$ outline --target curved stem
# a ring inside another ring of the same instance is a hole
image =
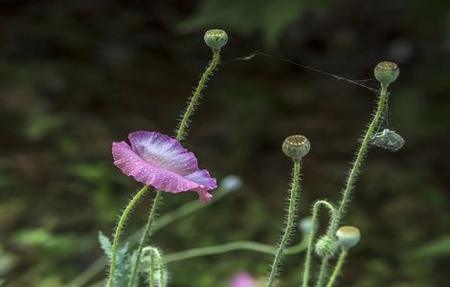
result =
[[[111,261],[110,265],[109,276],[107,286],[112,287],[114,283],[114,278],[115,274],[116,264],[117,251],[120,239],[126,222],[129,215],[137,203],[144,195],[148,190],[148,186],[144,186],[135,194],[126,207],[123,212],[119,219],[115,232],[112,245],[111,252]]]
[[[164,272],[162,260],[162,257],[159,251],[155,248],[151,248],[150,253],[150,260],[149,281],[149,287],[155,287],[155,275],[154,277],[155,271],[155,260],[157,265],[157,269],[159,273],[157,279],[158,277],[158,287],[163,287],[164,285]]]
[[[373,117],[365,134],[363,138],[359,149],[357,153],[355,161],[354,161],[347,179],[345,187],[342,193],[342,197],[335,217],[334,217],[329,230],[328,235],[333,236],[339,226],[341,220],[345,212],[345,210],[350,200],[350,196],[352,191],[355,184],[368,149],[370,140],[376,131],[379,125],[386,107],[388,96],[388,85],[382,85],[378,100],[377,106]]]
[[[220,62],[220,50],[213,50],[213,55],[211,61],[202,75],[196,88],[182,117],[176,130],[176,140],[181,141],[185,138],[187,129],[192,115],[197,105],[202,93],[206,86],[207,81],[217,67]],[[137,253],[136,260],[134,264],[132,273],[131,278],[129,282],[129,287],[133,287],[137,279],[137,275],[140,263],[140,258],[142,251],[143,246],[147,238],[147,237],[151,235],[151,229],[152,225],[159,203],[161,196],[161,191],[157,191],[157,193],[153,204],[138,247]]]
[[[292,178],[291,189],[289,197],[289,203],[288,212],[285,224],[285,230],[274,257],[269,276],[267,286],[269,287],[273,286],[273,284],[277,276],[278,269],[284,253],[287,244],[291,236],[292,230],[294,229],[297,209],[298,203],[298,198],[300,190],[301,165],[301,161],[297,160],[294,160],[293,165],[293,174]]]
[[[382,84],[375,113],[363,138],[355,160],[352,165],[350,172],[346,181],[345,187],[342,193],[342,198],[341,200],[335,216],[332,221],[330,227],[327,232],[327,236],[334,236],[334,235],[340,224],[341,219],[345,213],[347,207],[350,200],[351,193],[353,189],[368,150],[370,140],[376,131],[379,125],[386,107],[389,94],[388,91],[388,86]],[[321,271],[326,269],[326,265],[328,265],[327,259],[322,259]]]
[[[340,254],[340,255],[333,272],[330,278],[326,287],[332,287],[335,283],[335,282],[341,271],[343,265],[348,254],[348,250],[344,249],[343,248]]]
[[[309,283],[310,274],[312,257],[312,251],[315,247],[313,246],[318,227],[318,219],[320,207],[322,206],[327,208],[329,212],[330,218],[330,222],[335,216],[336,210],[328,201],[322,200],[318,200],[320,201],[315,202],[313,206],[312,217],[312,228],[311,232],[309,236],[305,262],[304,266],[303,275],[302,286],[307,287]]]
[[[191,116],[195,110],[195,109],[202,94],[202,92],[206,87],[207,82],[214,72],[220,62],[220,50],[213,50],[213,55],[211,61],[202,75],[195,90],[183,115],[179,123],[178,127],[176,131],[176,139],[181,142],[185,137],[187,128],[188,128]]]
[[[196,211],[207,206],[208,206],[217,201],[226,195],[231,193],[220,189],[214,193],[213,200],[206,204],[202,203],[197,200],[194,200],[183,205],[177,209],[164,215],[160,217],[154,222],[153,227],[153,232],[154,232],[177,220],[178,219],[183,218]],[[84,271],[75,278],[68,283],[63,286],[67,287],[76,287],[83,286],[90,280],[103,270],[108,263],[104,255],[98,259],[92,264]],[[129,242],[130,247],[136,245],[142,233],[144,228],[134,233],[125,240]]]
[[[221,254],[233,251],[240,250],[246,250],[269,254],[275,254],[276,248],[270,245],[249,241],[237,241],[220,245],[204,247],[196,248],[169,254],[165,256],[165,263],[171,263],[188,259],[205,256]],[[306,249],[306,240],[304,240],[296,245],[286,249],[285,254],[288,255],[298,254],[299,253]]]
[[[154,256],[152,255],[150,256],[149,273],[149,287],[155,287],[154,280],[154,274],[155,270],[154,265]]]
[[[147,239],[151,234],[153,222],[159,205],[161,200],[162,192],[163,191],[157,191],[155,197],[153,201],[152,207],[149,213],[148,219],[141,237],[136,254],[136,259],[133,266],[132,272],[128,286],[130,287],[134,286],[135,282],[136,282],[140,264],[140,260],[143,248]]]
[[[322,261],[322,262],[318,276],[317,281],[315,286],[318,287],[322,287],[325,283],[325,281],[328,275],[329,265],[329,258],[324,258]]]

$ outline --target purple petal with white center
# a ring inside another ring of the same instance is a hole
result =
[[[139,182],[152,186],[163,191],[175,193],[187,191],[195,191],[199,194],[200,200],[205,202],[210,200],[212,196],[208,191],[217,188],[216,179],[212,178],[206,170],[199,170],[197,160],[194,154],[186,149],[176,140],[170,137],[156,132],[140,131],[128,134],[131,145],[123,141],[121,142],[113,142],[112,151],[115,165],[125,174],[132,177]]]

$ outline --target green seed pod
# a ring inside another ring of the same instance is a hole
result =
[[[358,244],[361,238],[360,230],[356,227],[352,226],[342,226],[337,230],[336,235],[338,239],[339,244],[342,248],[347,249],[351,248]]]
[[[286,155],[294,160],[300,160],[306,155],[309,153],[311,146],[309,141],[305,136],[299,135],[293,135],[288,137],[284,140],[284,141],[282,145],[282,149],[285,154]]]
[[[226,32],[224,30],[218,29],[212,29],[207,31],[206,31],[204,35],[204,40],[207,45],[212,49],[215,50],[219,50],[224,46],[225,46],[228,40],[228,36]]]
[[[376,67],[374,69],[374,75],[377,80],[382,84],[384,85],[388,85],[395,81],[398,77],[400,73],[400,69],[396,63],[387,61],[383,61],[383,62],[378,63]]]
[[[336,253],[338,246],[336,239],[326,235],[323,235],[317,242],[315,246],[315,250],[316,254],[323,258],[329,258],[331,257]]]

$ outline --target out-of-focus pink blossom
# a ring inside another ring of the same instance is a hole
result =
[[[244,272],[239,272],[241,273],[237,273],[233,278],[231,282],[231,287],[257,287],[255,279],[248,273]]]

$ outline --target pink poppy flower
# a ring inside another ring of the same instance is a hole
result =
[[[217,185],[216,179],[211,177],[207,170],[199,170],[197,160],[194,154],[183,147],[177,140],[165,135],[155,132],[143,131],[131,132],[128,137],[130,145],[124,141],[112,143],[112,154],[114,159],[114,163],[122,172],[128,176],[132,176],[135,180],[144,184],[149,185],[166,192],[176,193],[180,192],[191,191],[197,192],[201,201],[206,202],[212,199],[212,195],[208,191],[215,189]]]
[[[256,287],[256,282],[251,275],[245,272],[239,272],[241,273],[237,273],[233,278],[231,282],[231,287]]]

